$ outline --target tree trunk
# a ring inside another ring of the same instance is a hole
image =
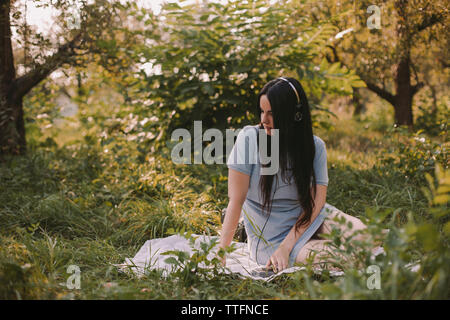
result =
[[[430,113],[434,116],[432,117],[436,117],[438,112],[437,101],[437,97],[436,90],[433,85],[429,85],[429,87],[431,91],[432,99],[433,99],[432,108]]]
[[[413,124],[412,101],[412,96],[408,95],[403,96],[399,95],[397,96],[396,97],[396,103],[394,104],[394,108],[395,124],[400,125],[406,125],[412,129],[413,129]]]
[[[358,117],[362,115],[366,110],[365,106],[362,102],[361,104],[361,98],[360,89],[358,88],[353,88],[353,92],[352,101],[353,107],[354,105],[353,117]]]
[[[395,0],[394,6],[399,18],[396,31],[398,40],[397,49],[400,54],[395,76],[394,81],[395,82],[396,94],[393,100],[393,104],[395,112],[395,124],[400,125],[407,125],[411,131],[413,129],[413,121],[412,106],[413,96],[422,85],[418,83],[413,87],[411,83],[411,65],[410,54],[413,43],[413,32],[411,26],[410,17],[408,13],[408,1],[404,0]]]
[[[25,128],[24,121],[24,116],[22,102],[22,97],[17,101],[4,97],[0,97],[1,102],[0,107],[0,155],[7,154],[23,154],[26,150]]]
[[[406,125],[412,129],[413,125],[412,101],[415,93],[415,88],[411,84],[410,63],[409,56],[403,56],[397,66],[397,70],[395,79],[396,93],[394,100],[395,120],[396,125]]]
[[[10,7],[10,0],[0,0],[0,157],[5,154],[23,154],[26,150],[26,144],[23,105],[23,98],[29,91],[44,79],[51,73],[76,54],[74,50],[80,46],[83,40],[84,31],[78,32],[72,40],[58,47],[58,50],[52,55],[46,58],[45,62],[41,64],[37,64],[33,69],[24,75],[18,78],[16,76],[11,40]]]
[[[16,76],[11,43],[10,14],[10,1],[1,0],[0,3],[0,155],[7,154],[19,154],[24,152],[26,148],[24,118],[22,104],[22,97],[12,94],[14,91],[14,81]]]

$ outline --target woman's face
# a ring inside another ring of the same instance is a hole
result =
[[[268,101],[267,95],[262,95],[260,99],[260,109],[261,121],[265,129],[267,135],[271,135],[271,129],[273,129],[274,128],[271,107],[269,100]]]

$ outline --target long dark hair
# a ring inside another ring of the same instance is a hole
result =
[[[294,115],[297,110],[298,99],[292,87],[285,81],[278,78],[270,81],[263,87],[257,98],[257,115],[259,119],[261,111],[260,104],[261,95],[266,95],[270,103],[272,112],[274,129],[279,129],[279,162],[281,173],[281,178],[288,184],[287,178],[293,177],[298,191],[298,198],[301,206],[304,212],[295,224],[296,231],[303,225],[310,221],[315,203],[314,198],[316,194],[316,179],[313,167],[313,163],[316,150],[315,148],[310,110],[306,95],[300,83],[296,79],[289,77],[284,77],[296,87],[300,100],[302,118],[300,122],[294,121]],[[271,194],[274,175],[261,175],[259,183],[260,192],[263,202],[263,213],[266,210],[270,213],[272,206]],[[271,148],[272,138],[268,134],[267,145],[267,149],[270,153]],[[264,129],[261,120],[259,124],[259,129]],[[270,163],[262,166],[266,167],[271,165]],[[259,134],[258,136],[258,151],[259,149]],[[313,195],[311,192],[311,186],[313,190]]]

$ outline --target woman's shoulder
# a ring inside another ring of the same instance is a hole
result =
[[[244,148],[246,144],[249,144],[253,150],[253,146],[256,145],[257,141],[257,130],[259,125],[245,125],[244,127],[240,128],[234,129],[234,137],[236,137],[236,140],[235,145],[240,146],[238,147]]]
[[[325,145],[325,143],[323,139],[316,135],[313,135],[315,143],[321,145]]]
[[[313,135],[315,144],[316,150],[326,150],[326,142],[325,144],[324,140],[319,137],[315,135]]]
[[[253,139],[254,138],[256,138],[259,126],[258,124],[256,125],[246,125],[242,128],[240,129],[239,134],[240,135],[247,136]]]
[[[249,131],[256,132],[256,130],[254,130],[259,128],[259,124],[255,124],[257,125],[245,125],[241,130],[245,131]]]

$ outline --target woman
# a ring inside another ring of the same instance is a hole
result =
[[[310,110],[306,95],[301,85],[296,79],[281,77],[268,82],[258,95],[257,108],[261,121],[258,125],[245,127],[240,131],[227,163],[229,169],[228,188],[229,202],[221,231],[219,247],[224,248],[229,246],[233,238],[239,220],[242,214],[247,235],[250,257],[258,263],[277,272],[291,266],[295,263],[304,263],[313,250],[325,253],[327,240],[321,239],[319,234],[330,232],[333,224],[340,225],[332,219],[337,215],[353,223],[353,228],[344,230],[344,237],[355,231],[366,227],[360,220],[344,213],[326,203],[326,197],[328,181],[326,146],[323,140],[313,134]],[[267,167],[271,164],[261,164],[259,155],[261,144],[259,130],[267,135],[267,149],[271,151],[273,129],[278,129],[279,167],[276,174],[261,174],[261,167]],[[328,208],[334,209],[330,215]],[[315,259],[321,259],[319,254]]]

